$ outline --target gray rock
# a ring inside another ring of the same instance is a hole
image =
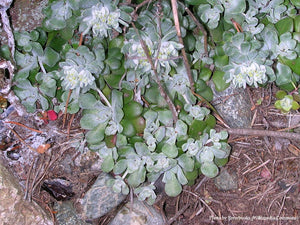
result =
[[[82,208],[82,218],[85,220],[91,220],[99,218],[106,214],[121,203],[127,196],[121,194],[113,192],[112,188],[107,186],[106,182],[113,177],[105,173],[101,173],[98,177],[96,181],[88,191],[85,195],[84,198],[79,201],[80,205],[80,208]]]
[[[7,225],[11,224],[22,225],[52,225],[53,223],[49,216],[45,213],[41,207],[34,202],[24,201],[24,195],[19,184],[10,172],[4,167],[2,162],[0,160],[0,218],[1,224]]]
[[[210,86],[214,94],[213,105],[220,115],[228,125],[232,128],[249,128],[251,124],[252,117],[251,108],[251,102],[248,94],[246,90],[241,88],[235,88],[231,85],[225,90],[221,92],[216,91],[212,82],[211,81]]]
[[[132,206],[130,202],[125,205],[117,214],[114,219],[113,219],[109,225],[121,225],[119,224],[126,225],[159,225],[164,224],[163,216],[152,207],[136,199],[134,199]]]
[[[236,173],[232,172],[231,174],[225,169],[221,169],[221,171],[219,175],[215,178],[214,177],[214,182],[218,189],[224,191],[226,191],[236,189],[238,188],[238,179]]]
[[[77,213],[71,201],[65,201],[63,202],[57,202],[55,203],[53,208],[57,213],[55,214],[56,216],[57,221],[59,225],[88,225],[88,223],[84,222]]]

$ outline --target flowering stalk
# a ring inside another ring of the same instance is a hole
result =
[[[178,114],[176,110],[176,108],[174,104],[162,86],[161,82],[156,69],[152,60],[149,54],[148,48],[143,40],[140,36],[137,29],[134,24],[133,22],[132,25],[139,38],[140,41],[144,52],[147,57],[148,60],[154,73],[156,78],[156,82],[158,85],[159,90],[161,95],[166,101],[172,113],[173,118],[173,122],[176,123],[178,119]]]

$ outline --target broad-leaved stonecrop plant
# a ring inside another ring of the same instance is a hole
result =
[[[169,0],[153,1],[139,9],[131,6],[141,1],[132,1],[130,6],[127,1],[89,0],[52,0],[44,10],[45,16],[42,27],[29,32],[15,32],[16,48],[15,58],[18,68],[14,78],[14,91],[30,113],[40,109],[46,110],[50,108],[59,111],[71,113],[82,111],[81,128],[87,130],[84,139],[79,142],[87,144],[89,149],[98,152],[103,162],[101,167],[104,172],[113,172],[115,176],[109,183],[113,190],[127,195],[131,187],[141,200],[153,204],[156,198],[155,183],[161,176],[168,196],[175,196],[181,193],[183,185],[192,185],[200,173],[211,178],[218,174],[219,166],[226,164],[231,148],[226,142],[228,135],[226,131],[217,132],[215,128],[216,120],[211,114],[211,110],[201,104],[204,100],[208,102],[213,99],[213,92],[207,84],[211,79],[218,91],[224,90],[232,83],[236,88],[250,86],[257,87],[273,81],[282,89],[293,93],[299,88],[300,16],[296,14],[300,6],[298,1],[239,0],[235,1],[211,0],[187,0],[179,2],[177,9],[184,46],[179,41],[175,27],[171,4]],[[285,94],[278,99],[275,106],[285,112],[298,108],[294,95]],[[190,75],[186,69],[183,60],[188,60],[191,66]],[[180,52],[184,47],[188,56],[184,59]],[[195,93],[192,92],[191,79],[195,82]],[[1,47],[1,55],[5,56],[5,49]]]

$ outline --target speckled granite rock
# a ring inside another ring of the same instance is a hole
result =
[[[113,219],[109,225],[121,225],[119,224],[126,225],[160,225],[164,224],[164,221],[162,215],[158,212],[151,206],[147,205],[147,203],[144,203],[136,199],[135,198],[132,206],[130,202],[125,205],[117,214],[114,219]]]
[[[234,88],[232,85],[225,90],[221,92],[216,91],[214,87],[213,83],[210,83],[210,87],[212,88],[214,94],[213,105],[220,115],[228,125],[232,128],[249,128],[251,124],[252,115],[251,110],[251,104],[249,96],[245,89],[239,88]]]
[[[111,176],[105,173],[101,173],[95,182],[92,186],[86,193],[83,199],[79,200],[80,207],[82,211],[81,215],[84,220],[91,220],[99,218],[106,214],[120,204],[127,196],[120,194],[114,192],[110,186],[109,188],[106,184],[107,180],[111,179]]]
[[[222,191],[226,191],[236,189],[238,188],[238,183],[237,174],[233,172],[229,173],[226,169],[222,169],[219,175],[215,178],[214,177],[214,182],[218,189]]]
[[[33,202],[24,201],[24,196],[21,188],[18,183],[12,175],[3,165],[0,160],[0,224],[7,225],[52,225],[53,223],[52,221],[39,205]]]
[[[66,202],[56,203],[55,203],[53,208],[57,213],[55,214],[56,216],[57,221],[59,225],[89,225],[80,218],[75,209],[73,206],[72,202],[68,201],[64,201]]]

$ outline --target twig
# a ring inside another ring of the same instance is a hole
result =
[[[202,33],[204,37],[204,46],[205,56],[208,56],[208,46],[207,37],[207,33],[204,27],[197,19],[194,15],[189,9],[190,8],[185,7],[185,10],[195,23],[198,28]]]
[[[36,161],[33,161],[27,174],[26,184],[25,187],[25,191],[24,200],[27,200],[28,195],[29,191],[29,182],[31,174],[32,169],[35,162]],[[29,202],[31,199],[31,197],[29,197]]]
[[[180,26],[179,22],[177,6],[177,1],[175,0],[171,0],[173,16],[174,17],[175,29],[176,27],[177,34],[180,44],[182,44],[184,46],[183,40],[181,34]],[[194,81],[192,76],[190,67],[185,50],[185,48],[182,48],[181,51],[183,58],[184,63],[188,77],[190,84],[192,92],[194,92],[195,88],[194,85]]]
[[[215,217],[216,215],[216,214],[202,198],[200,198],[200,196],[190,191],[184,190],[182,191],[190,194],[198,198],[209,210]],[[222,225],[224,225],[219,219],[217,222]]]
[[[67,138],[71,137],[70,136],[70,132],[71,126],[75,116],[75,113],[74,113],[71,118],[68,125],[67,134]]]
[[[173,121],[175,123],[177,122],[178,118],[178,114],[176,108],[174,104],[164,89],[162,85],[157,71],[151,58],[149,54],[148,48],[146,44],[142,38],[141,37],[137,29],[134,24],[133,22],[132,24],[133,28],[134,28],[136,33],[138,36],[142,47],[145,54],[146,55],[149,62],[154,73],[156,78],[156,82],[158,85],[159,90],[161,95],[166,101],[172,113]]]
[[[264,166],[271,161],[270,160],[269,158],[268,160],[263,163],[260,165],[254,168],[248,169],[247,171],[243,172],[243,176],[244,175],[249,172],[253,172]]]
[[[17,132],[12,129],[13,128],[8,127],[19,139],[23,144],[31,150],[35,152],[36,152],[36,150],[26,143]]]
[[[134,11],[133,10],[133,15],[135,15],[139,8],[147,4],[148,3],[149,3],[153,0],[146,0],[137,5]]]
[[[39,133],[43,133],[44,132],[35,129],[27,126],[23,124],[13,121],[8,121],[4,122],[7,123],[18,125],[26,128],[35,132]]]
[[[64,112],[63,123],[62,128],[64,128],[66,120],[67,114],[67,110],[71,94],[72,94],[72,89],[70,89],[68,95],[66,102],[65,111]]]
[[[300,140],[300,135],[299,133],[283,132],[276,131],[262,130],[244,128],[228,128],[230,129],[226,129],[229,134],[245,135],[254,136],[267,136],[280,138],[284,138],[291,139]]]
[[[185,212],[190,205],[191,204],[185,204],[174,216],[170,219],[169,220],[167,223],[169,225],[173,223],[181,214]]]

